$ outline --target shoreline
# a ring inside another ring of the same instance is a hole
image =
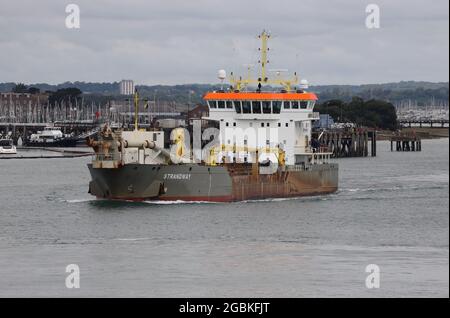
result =
[[[449,138],[449,128],[437,128],[421,127],[423,128],[417,127],[411,128],[407,127],[409,128],[404,128],[400,130],[401,133],[408,134],[414,134],[418,137],[422,139],[432,139]],[[397,131],[380,130],[377,134],[377,140],[388,140],[397,134]]]

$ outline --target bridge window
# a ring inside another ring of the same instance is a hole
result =
[[[212,100],[208,101],[209,107],[212,108],[217,108],[216,101],[210,101]]]
[[[307,109],[308,105],[308,101],[300,101],[300,109]]]
[[[261,103],[258,101],[252,101],[251,104],[252,102],[252,107],[253,113],[255,113],[260,114],[261,112]]]
[[[251,113],[251,105],[250,101],[242,101],[242,110],[244,114],[248,114]]]
[[[299,109],[299,102],[297,101],[293,101],[291,102],[292,108],[293,109]]]
[[[223,101],[218,101],[218,108],[220,109],[224,109],[225,107],[225,102]]]
[[[239,114],[242,112],[242,108],[241,101],[235,101],[234,103],[236,112]]]
[[[263,101],[262,103],[263,113],[266,114],[270,114],[272,111],[271,106],[271,102],[269,101]]]
[[[290,101],[284,101],[283,103],[284,105],[284,109],[290,109]]]
[[[233,102],[231,101],[226,101],[226,108],[228,109],[232,109],[233,107]]]
[[[272,101],[273,113],[275,114],[279,114],[281,110],[281,101]]]
[[[309,101],[308,103],[308,107],[309,109],[313,109],[315,105],[315,101]]]

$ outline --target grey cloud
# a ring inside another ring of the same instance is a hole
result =
[[[243,71],[243,64],[256,63],[258,43],[255,36],[264,28],[271,30],[274,37],[270,44],[270,68],[287,68],[291,71],[297,71],[315,84],[356,83],[371,83],[410,80],[448,81],[449,32],[448,25],[448,0],[379,1],[271,0],[258,1],[174,0],[128,1],[84,0],[60,1],[2,0],[0,17],[0,81],[48,82],[55,83],[66,81],[113,81],[131,77],[138,83],[152,84],[203,83],[216,82],[216,69]],[[78,4],[81,10],[81,30],[69,30],[65,28],[65,5],[71,2]],[[377,30],[365,29],[365,6],[372,2],[379,4],[381,11],[381,28]]]

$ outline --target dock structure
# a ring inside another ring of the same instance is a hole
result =
[[[56,159],[67,158],[76,158],[80,157],[93,156],[93,151],[78,151],[72,150],[60,149],[41,147],[35,147],[31,148],[27,147],[19,147],[16,149],[20,150],[20,154],[6,155],[1,155],[0,160],[13,159],[53,159],[58,158]],[[33,152],[40,151],[40,154],[35,154],[29,155],[25,153],[29,150],[32,150]],[[51,153],[53,154],[46,154]]]
[[[395,151],[408,152],[412,151],[413,152],[421,151],[422,150],[421,143],[421,139],[418,137],[414,135],[404,135],[406,134],[402,135],[392,136],[390,139],[390,143],[391,151]],[[395,148],[394,146],[395,143]]]
[[[411,128],[414,127],[418,127],[423,128],[421,127],[438,128],[448,128],[449,126],[449,119],[443,118],[441,119],[401,119],[400,118],[399,123],[401,127],[407,127]]]
[[[376,144],[377,135],[375,130],[363,129],[354,129],[350,130],[334,130],[319,132],[316,133],[321,146],[327,149],[327,151],[331,152],[333,158],[360,157],[376,156],[377,147]]]

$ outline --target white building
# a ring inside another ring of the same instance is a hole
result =
[[[134,82],[131,80],[122,80],[120,83],[120,94],[123,95],[130,95],[134,94],[135,87],[134,86]]]

